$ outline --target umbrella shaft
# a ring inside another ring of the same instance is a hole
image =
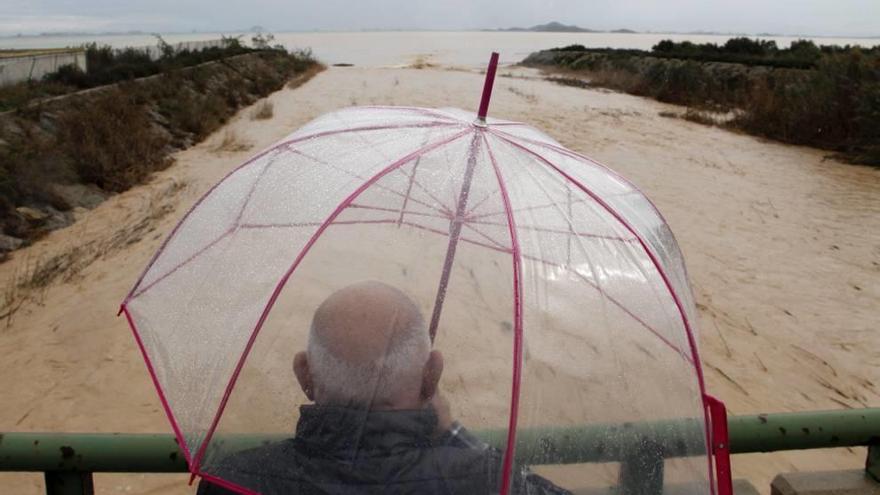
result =
[[[443,305],[462,226],[477,157],[478,143],[482,136],[482,132],[475,132],[469,150],[468,161],[459,195],[455,214],[450,223],[449,241],[435,300],[429,330],[432,344],[434,341]]]

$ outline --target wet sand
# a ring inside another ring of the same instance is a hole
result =
[[[731,414],[880,406],[880,350],[874,328],[880,319],[880,170],[842,164],[813,149],[783,145],[658,115],[679,108],[619,93],[563,87],[538,79],[533,71],[501,69],[490,111],[497,116],[531,123],[573,149],[609,165],[633,181],[655,201],[671,225],[685,254],[700,314],[700,341],[709,391],[726,401]],[[4,289],[40,260],[61,253],[77,253],[78,272],[33,292],[9,323],[0,325],[0,386],[5,393],[0,405],[0,431],[157,432],[171,431],[125,321],[115,316],[120,302],[156,248],[189,206],[230,169],[321,113],[345,106],[365,104],[476,107],[483,76],[460,70],[331,68],[296,90],[285,89],[271,96],[275,114],[271,120],[251,120],[249,108],[204,142],[176,155],[177,163],[149,183],[112,198],[68,228],[53,233],[0,266]],[[773,475],[781,471],[862,467],[864,448],[734,456],[734,475],[748,478],[766,494]],[[96,493],[190,493],[186,475],[97,475]],[[42,475],[0,474],[1,492],[42,493]]]

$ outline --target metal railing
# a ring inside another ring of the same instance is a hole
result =
[[[52,495],[80,495],[93,493],[92,472],[161,473],[188,472],[187,464],[173,436],[169,434],[138,434],[0,433],[0,471],[45,472],[46,492]],[[621,472],[628,472],[627,466],[638,467],[658,464],[662,484],[662,459],[682,456],[705,450],[700,423],[695,421],[671,421],[665,422],[526,429],[518,433],[517,458],[528,464],[562,464],[592,462],[621,462]],[[806,449],[864,446],[870,447],[865,469],[880,482],[880,408],[866,409],[731,416],[728,420],[731,454]],[[234,435],[218,439],[218,447],[232,451],[273,442],[291,435]],[[487,430],[474,433],[496,447],[506,439],[504,431]],[[645,493],[644,483],[640,486],[621,487],[620,493]],[[656,480],[647,480],[651,485],[656,486]]]

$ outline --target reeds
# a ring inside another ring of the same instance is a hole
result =
[[[650,52],[634,50],[588,49],[577,45],[536,54],[523,61],[560,68],[567,77],[550,79],[564,84],[607,87],[688,107],[682,116],[691,121],[728,127],[788,143],[812,146],[832,151],[849,162],[880,166],[880,47],[865,49],[854,47],[819,47],[808,41],[793,42],[791,48],[781,50],[771,43],[736,38],[721,46],[663,41]],[[730,118],[717,119],[715,115],[726,115]]]

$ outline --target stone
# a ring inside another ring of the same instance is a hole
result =
[[[89,209],[93,209],[107,198],[108,194],[93,184],[53,184],[50,188],[51,192],[60,198],[71,207],[83,207]]]
[[[874,480],[862,469],[850,470],[802,472],[783,473],[776,476],[771,483],[771,495],[880,495],[880,484]]]
[[[7,252],[15,250],[22,246],[24,242],[22,239],[17,238],[3,234],[0,234],[0,252]]]
[[[666,483],[663,488],[663,495],[689,495],[695,493],[695,488],[692,484],[672,483]],[[760,493],[747,479],[734,479],[732,484],[733,486],[733,495],[760,495]],[[590,488],[570,488],[571,492],[575,495],[614,495],[618,493],[617,487],[602,487],[600,488],[592,487]]]
[[[733,495],[760,495],[760,493],[748,480],[742,479],[733,479]]]
[[[37,223],[41,222],[46,219],[49,215],[45,212],[29,207],[23,206],[21,207],[17,207],[16,211],[26,220],[33,223]]]
[[[48,230],[54,230],[68,226],[74,221],[74,216],[72,212],[63,212],[51,207],[47,207],[47,217],[42,226]]]

